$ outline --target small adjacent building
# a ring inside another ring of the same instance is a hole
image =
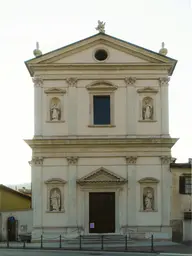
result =
[[[12,241],[18,240],[20,234],[30,232],[32,231],[32,217],[31,200],[31,196],[24,194],[3,185],[0,185],[0,240],[3,241],[8,239]]]
[[[172,179],[172,199],[171,216],[173,231],[173,240],[178,241],[192,241],[192,159],[188,159],[190,160],[186,163],[171,163]]]

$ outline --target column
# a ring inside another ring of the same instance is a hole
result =
[[[69,78],[67,78],[66,81],[68,85],[68,134],[71,135],[76,135],[77,133],[77,78],[73,77]]]
[[[164,77],[159,79],[161,95],[161,134],[164,135],[169,135],[169,94],[168,89],[169,77]]]
[[[43,225],[43,202],[45,201],[43,197],[43,186],[42,182],[43,170],[43,158],[41,157],[33,157],[31,161],[28,163],[31,165],[31,169],[32,187],[32,199],[33,219],[33,228],[36,233],[35,228],[38,228],[38,231],[41,232],[41,229]]]
[[[137,202],[136,183],[136,163],[137,157],[135,156],[128,156],[127,158],[126,156],[128,171],[128,202],[127,206],[128,212],[128,221],[127,219],[128,225],[129,227],[133,227],[137,226],[136,214],[137,212],[136,204]]]
[[[32,80],[34,84],[34,136],[41,136],[42,134],[42,107],[43,101],[42,94],[43,80],[39,77],[33,77]]]
[[[161,156],[161,173],[162,171],[161,180],[161,195],[162,219],[162,226],[170,226],[171,210],[171,195],[172,177],[171,173],[170,168],[171,157],[167,156]]]
[[[127,113],[126,119],[127,121],[126,131],[128,135],[136,135],[136,119],[137,115],[136,110],[137,109],[135,105],[136,99],[136,87],[135,89],[136,78],[128,77],[126,77],[125,80],[126,85],[127,85],[126,89],[127,109],[126,107]]]
[[[71,227],[77,227],[77,200],[76,177],[77,167],[78,157],[67,157],[68,165],[68,226]]]

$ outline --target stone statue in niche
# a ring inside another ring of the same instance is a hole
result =
[[[148,97],[146,97],[145,99],[144,97],[142,104],[143,102],[142,107],[142,116],[143,120],[152,120],[153,118],[153,99]]]
[[[53,211],[60,211],[61,209],[61,193],[59,189],[57,188],[55,188],[51,190],[50,193],[50,210]]]
[[[144,211],[153,211],[154,209],[154,192],[152,188],[146,188],[144,189],[143,202],[143,207]]]
[[[53,121],[60,121],[61,119],[61,107],[60,100],[58,98],[54,98],[51,100],[50,115],[50,120]]]

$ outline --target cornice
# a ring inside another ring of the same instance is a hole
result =
[[[122,148],[131,147],[135,148],[150,147],[160,148],[164,147],[168,148],[172,148],[175,143],[176,143],[178,139],[174,138],[159,138],[157,142],[156,140],[155,142],[153,138],[137,138],[133,139],[129,138],[109,139],[99,139],[97,138],[85,139],[36,139],[36,138],[29,140],[25,140],[25,141],[32,149],[39,148],[59,148],[57,147],[64,148],[82,148],[80,147],[86,148],[101,147],[105,148],[118,147]]]
[[[125,74],[100,74],[98,79],[98,74],[88,74],[82,73],[84,74],[78,74],[78,80],[99,80],[109,81],[114,80],[112,81],[119,80],[125,80],[126,77],[131,77],[131,73]],[[137,73],[139,74],[135,74],[134,77],[137,80],[154,80],[158,81],[159,79],[160,74],[144,73]],[[41,76],[43,80],[53,81],[60,80],[66,80],[68,79],[65,74],[43,74]],[[163,73],[162,75],[161,73],[162,77],[164,77]]]
[[[94,63],[80,63],[76,64],[72,63],[68,64],[56,63],[52,63],[54,64],[28,64],[28,66],[31,76],[33,76],[35,72],[39,71],[40,72],[44,71],[46,74],[48,70],[53,72],[56,71],[73,71],[71,70],[78,71],[92,71],[94,70],[111,71],[124,70],[163,70],[167,70],[169,74],[172,68],[172,64],[168,63],[117,63],[100,63],[99,65]]]

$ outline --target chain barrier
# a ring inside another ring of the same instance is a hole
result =
[[[90,250],[95,251],[93,250],[110,251],[136,251],[155,252],[154,243],[154,235],[150,233],[146,234],[142,233],[132,233],[132,232],[125,235],[115,236],[110,235],[92,236],[80,235],[76,237],[72,238],[66,237],[61,234],[56,237],[50,237],[42,235],[40,237],[36,237],[33,242],[26,240],[14,242],[8,240],[4,243],[0,242],[0,248],[15,248],[32,249],[30,248],[37,249],[42,249],[44,248],[49,249],[53,249],[71,250],[75,249],[76,250]],[[142,244],[145,241],[150,241],[148,245],[143,246],[139,245],[140,241],[135,236],[137,235],[144,235],[144,237],[142,240]],[[134,242],[139,244],[134,246],[129,242]],[[46,246],[47,243],[51,246]]]

